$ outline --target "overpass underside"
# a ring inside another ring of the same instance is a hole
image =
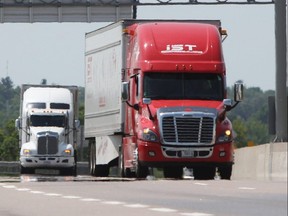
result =
[[[121,4],[117,4],[117,1],[105,0],[57,0],[0,0],[0,23],[23,23],[46,22],[109,22],[113,22],[122,19],[132,18],[133,8],[131,5],[132,0],[121,0]]]

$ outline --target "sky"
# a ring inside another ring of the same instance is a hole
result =
[[[9,76],[13,82],[14,86],[25,84],[40,84],[42,79],[46,79],[48,84],[69,85],[85,86],[84,77],[84,70],[85,68],[84,61],[85,33],[95,30],[109,23],[29,23],[25,24],[13,23],[0,23],[0,78]],[[263,90],[275,90],[275,52],[274,5],[208,5],[204,6],[196,5],[182,6],[178,5],[162,6],[144,6],[138,7],[137,16],[138,19],[214,19],[221,20],[222,27],[228,31],[228,37],[223,44],[223,49],[227,72],[227,85],[232,86],[237,80],[242,80],[247,88],[252,87],[259,87]]]

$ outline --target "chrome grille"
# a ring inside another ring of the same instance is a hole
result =
[[[177,116],[171,116],[163,116],[162,121],[162,135],[164,143],[173,144],[181,143],[185,144],[202,143],[212,143],[214,135],[214,117],[200,116],[193,117],[192,115],[185,116],[181,115]]]
[[[58,150],[58,138],[54,136],[45,135],[47,136],[42,136],[38,137],[38,154],[42,155],[53,154],[57,154]]]

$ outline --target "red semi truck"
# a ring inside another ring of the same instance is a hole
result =
[[[243,98],[243,84],[239,82],[234,84],[234,104],[231,99],[227,99],[226,82],[226,72],[222,49],[222,40],[228,35],[221,27],[220,20],[123,20],[86,34],[85,117],[85,138],[89,143],[89,166],[91,175],[98,176],[109,176],[109,167],[118,166],[119,174],[123,177],[130,177],[145,178],[149,173],[149,167],[163,168],[164,178],[182,178],[184,167],[193,169],[194,179],[214,179],[216,169],[222,179],[230,179],[233,165],[233,133],[232,124],[226,116],[227,112],[237,105]]]

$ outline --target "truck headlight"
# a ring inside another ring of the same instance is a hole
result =
[[[23,149],[23,155],[28,156],[32,153],[31,152],[29,149]]]
[[[65,149],[63,152],[64,155],[66,156],[70,156],[72,154],[72,150],[70,149]]]
[[[232,134],[231,130],[227,129],[228,130],[225,130],[224,134],[220,135],[217,140],[219,142],[227,142],[232,140]]]
[[[148,128],[144,129],[141,133],[140,138],[145,141],[156,142],[158,141],[158,137],[155,132],[154,132]]]

